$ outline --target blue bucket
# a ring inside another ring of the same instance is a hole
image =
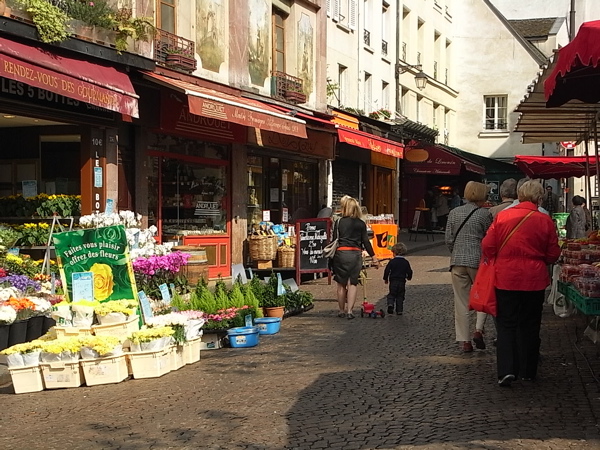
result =
[[[259,332],[258,328],[253,326],[254,327],[240,327],[229,329],[227,332],[231,347],[238,348],[244,348],[253,347],[259,344]]]
[[[259,331],[259,334],[264,335],[270,335],[278,333],[280,330],[281,322],[281,318],[277,317],[266,317],[262,318],[255,318],[254,322]]]

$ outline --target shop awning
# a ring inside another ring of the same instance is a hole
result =
[[[589,172],[591,177],[596,174],[595,157],[586,158],[585,156],[577,157],[550,157],[532,156],[516,155],[514,162],[525,174],[531,178],[556,179],[574,177],[581,177],[586,175],[586,165],[589,165]]]
[[[187,96],[190,113],[195,115],[217,119],[259,129],[303,138],[307,138],[305,121],[285,114],[260,101],[232,95],[206,88],[184,81],[149,72],[143,72],[146,78],[163,86],[183,93]]]
[[[43,49],[2,38],[0,38],[0,76],[42,89],[73,99],[87,103],[132,117],[139,117],[138,108],[138,99],[128,75],[111,67],[72,57],[65,57]]]
[[[338,137],[340,142],[359,147],[398,158],[403,158],[404,150],[403,144],[398,142],[393,141],[354,129],[338,128]]]
[[[405,159],[404,172],[410,174],[460,175],[462,169],[481,175],[485,174],[485,168],[482,166],[459,156],[437,145],[425,144],[413,140],[405,150]]]
[[[575,37],[570,43],[558,50],[554,67],[548,78],[544,81],[544,90],[548,108],[562,105],[570,100],[579,100],[586,103],[597,103],[600,99],[600,20],[583,23],[580,27]]]

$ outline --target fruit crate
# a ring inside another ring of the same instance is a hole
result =
[[[559,280],[557,280],[557,288],[558,292],[566,296],[567,294],[568,296],[569,287],[571,286],[570,283],[563,282]]]
[[[585,297],[576,289],[572,286],[569,286],[569,290],[567,296],[577,308],[581,312],[585,315],[600,315],[600,298],[593,298]]]

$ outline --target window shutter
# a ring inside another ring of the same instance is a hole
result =
[[[357,0],[350,0],[349,3],[349,14],[348,25],[350,29],[355,30],[357,27]]]
[[[340,3],[339,5],[340,0],[330,0],[333,2],[332,7],[332,17],[334,21],[339,21],[340,5]]]
[[[327,16],[330,17],[331,17],[331,0],[326,0],[326,6]]]

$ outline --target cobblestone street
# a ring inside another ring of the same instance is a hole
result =
[[[285,320],[278,336],[262,336],[260,346],[250,349],[227,349],[202,352],[202,361],[156,379],[127,381],[120,384],[14,395],[11,387],[0,388],[0,449],[94,449],[98,448],[145,449],[183,448],[188,449],[310,449],[329,448],[352,449],[600,449],[600,391],[584,355],[597,375],[598,347],[582,337],[583,317],[558,319],[547,306],[542,325],[542,362],[537,383],[515,382],[512,388],[499,388],[496,382],[493,322],[488,321],[487,350],[462,355],[454,338],[454,319],[447,250],[441,245],[408,256],[416,276],[407,285],[407,300],[403,317],[338,319],[333,287],[323,279],[302,285],[316,295],[315,309]],[[384,308],[386,288],[381,279],[383,270],[370,269],[366,298]]]

